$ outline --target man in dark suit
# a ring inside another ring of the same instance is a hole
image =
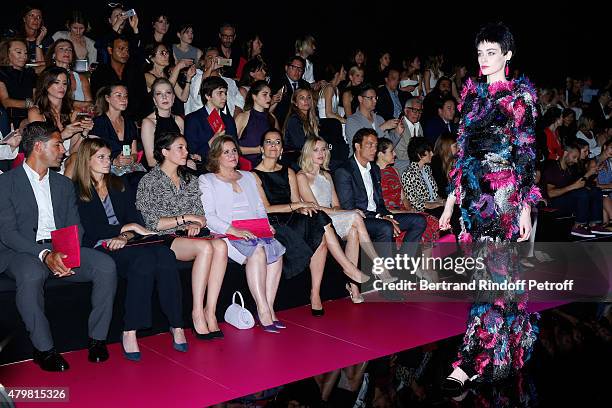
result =
[[[220,77],[216,76],[212,76],[202,80],[200,89],[200,93],[204,106],[186,116],[185,123],[185,137],[188,143],[188,149],[190,153],[199,155],[202,161],[205,161],[211,144],[219,136],[225,134],[237,138],[236,124],[233,118],[223,112],[227,101],[227,94],[228,84]],[[209,122],[209,117],[214,110],[221,116],[224,128],[215,132]]]
[[[385,69],[385,86],[381,87],[377,89],[377,95],[378,99],[376,105],[376,113],[384,118],[385,121],[392,119],[398,119],[409,96],[412,96],[407,92],[405,92],[398,89],[399,83],[400,73],[397,69],[389,67]]]
[[[293,93],[298,89],[311,89],[310,84],[302,78],[306,63],[302,57],[298,56],[291,56],[288,60],[285,66],[285,75],[271,87],[275,95],[279,90],[283,90],[281,100],[277,105],[273,113],[277,119],[281,128],[282,128],[289,110]]]
[[[109,358],[105,343],[112,315],[113,302],[116,288],[116,271],[114,261],[104,253],[88,248],[80,248],[81,260],[80,267],[73,269],[67,268],[61,260],[67,256],[51,249],[51,231],[74,225],[79,225],[79,240],[83,233],[78,213],[73,183],[67,178],[48,168],[59,167],[65,151],[59,131],[47,122],[33,122],[26,126],[23,133],[23,143],[26,160],[24,164],[0,176],[0,272],[16,280],[16,304],[34,347],[34,362],[46,371],[62,371],[69,368],[68,364],[60,354],[55,351],[48,321],[44,313],[44,285],[47,278],[62,279],[72,282],[92,282],[92,310],[89,317],[89,362],[101,362]]]
[[[416,214],[393,214],[386,208],[382,194],[380,169],[375,163],[378,140],[377,132],[370,128],[363,128],[355,133],[352,141],[355,154],[342,166],[335,171],[334,180],[341,208],[347,210],[359,209],[366,215],[365,224],[373,243],[385,243],[380,246],[379,255],[383,257],[391,257],[394,237],[405,231],[404,242],[400,252],[411,257],[415,255],[417,246],[426,227],[426,222],[423,216]]]
[[[423,132],[426,139],[433,147],[438,139],[443,133],[457,134],[457,126],[454,122],[454,119],[456,111],[456,104],[455,100],[451,95],[438,101],[437,114],[435,117],[429,119],[425,124]]]

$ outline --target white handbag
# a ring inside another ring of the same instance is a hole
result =
[[[235,291],[232,298],[232,303],[225,312],[224,321],[239,329],[249,329],[253,327],[255,323],[254,318],[250,312],[244,306],[244,301],[242,295],[239,291]],[[235,302],[235,297],[237,293],[240,297],[241,303],[240,305]]]

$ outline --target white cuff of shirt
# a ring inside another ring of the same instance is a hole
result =
[[[43,249],[39,254],[38,256],[42,263],[43,262],[44,264],[43,260],[43,256],[44,256],[46,252],[51,252],[51,250],[47,249]]]

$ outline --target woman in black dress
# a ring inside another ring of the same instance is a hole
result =
[[[278,130],[269,130],[264,136],[261,143],[262,161],[254,170],[260,189],[260,194],[269,215],[270,222],[276,230],[276,237],[287,249],[284,270],[285,276],[290,277],[300,273],[309,265],[312,278],[311,301],[312,315],[321,317],[324,313],[320,296],[320,288],[328,249],[348,277],[359,283],[365,282],[370,278],[362,272],[345,256],[329,216],[315,203],[300,201],[296,174],[293,170],[279,164],[278,162],[282,154],[282,137]]]
[[[142,162],[150,168],[154,167],[157,163],[154,157],[154,144],[161,134],[168,132],[171,133],[184,134],[184,120],[180,116],[172,114],[172,109],[175,99],[175,94],[171,82],[165,78],[158,78],[151,84],[151,91],[154,107],[154,111],[142,120],[141,137],[144,153],[144,157]]]

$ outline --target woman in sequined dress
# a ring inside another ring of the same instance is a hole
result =
[[[459,133],[457,161],[451,173],[451,192],[440,220],[440,229],[448,229],[454,204],[457,203],[461,211],[462,230],[459,241],[471,243],[472,257],[484,257],[486,269],[475,272],[473,278],[490,280],[495,282],[512,281],[518,278],[519,269],[517,256],[508,243],[527,240],[531,232],[531,206],[540,198],[540,192],[534,184],[536,96],[534,88],[526,78],[507,80],[509,63],[514,53],[514,39],[507,27],[501,23],[485,25],[475,39],[481,78],[486,75],[486,82],[478,83],[469,80],[462,92],[460,109],[462,116]],[[448,391],[462,391],[467,380],[489,382],[506,378],[520,369],[529,358],[538,333],[537,316],[526,311],[526,294],[507,291],[479,292],[477,300],[470,309],[466,332],[451,374],[445,381],[443,387]]]

